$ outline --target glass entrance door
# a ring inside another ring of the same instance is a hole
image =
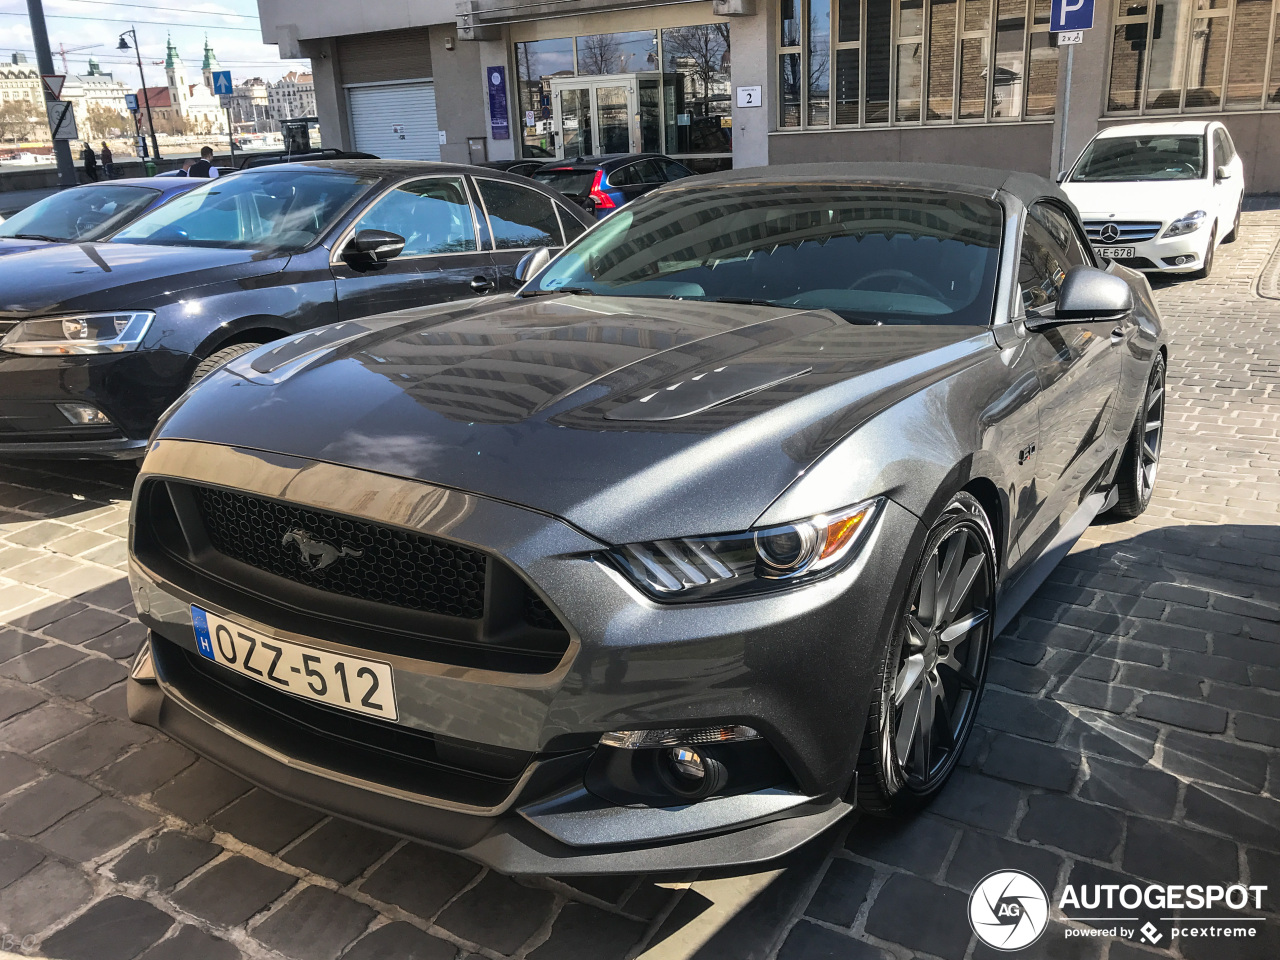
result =
[[[656,149],[656,145],[642,147],[639,117],[639,77],[634,74],[592,77],[555,78],[551,81],[557,157],[563,159],[606,153],[632,153],[647,149]]]
[[[623,85],[596,86],[595,90],[600,146],[600,152],[607,154],[633,152],[636,148],[631,143],[630,101],[634,84]]]
[[[574,158],[593,154],[593,131],[590,87],[563,87],[555,98],[555,121],[560,134],[556,155],[560,158]]]

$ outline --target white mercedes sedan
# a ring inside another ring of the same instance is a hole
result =
[[[1092,139],[1063,181],[1062,187],[1078,209],[1096,254],[1144,272],[1193,273],[1204,278],[1210,274],[1217,244],[1236,240],[1245,185],[1243,167],[1227,129],[1217,121],[1177,121],[1127,124],[1105,128]]]

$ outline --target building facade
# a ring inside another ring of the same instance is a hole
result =
[[[314,79],[312,74],[291,71],[283,76],[279,81],[268,85],[267,93],[271,118],[277,121],[293,118],[312,117],[316,116],[316,103]]]
[[[39,71],[34,64],[28,62],[25,54],[13,53],[8,62],[0,63],[0,106],[15,101],[43,103],[44,97]]]
[[[282,55],[312,57],[316,106],[327,141],[381,155],[461,160],[661,149],[699,169],[828,160],[943,160],[1056,174],[1102,126],[1159,117],[1219,119],[1229,128],[1245,162],[1251,190],[1280,190],[1280,170],[1264,160],[1280,133],[1280,56],[1274,56],[1280,0],[1122,0],[1096,6],[1094,26],[1076,46],[1058,45],[1048,0],[552,0],[416,0],[354,11],[338,0],[258,0],[265,41],[280,44]]]
[[[154,129],[159,133],[224,134],[228,132],[224,109],[220,98],[213,93],[212,73],[220,68],[206,39],[200,82],[191,82],[184,62],[170,38],[167,43],[165,66],[167,87],[152,87],[137,91],[143,129],[148,129],[146,116],[149,109],[154,121]]]

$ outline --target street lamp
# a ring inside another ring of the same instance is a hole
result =
[[[136,33],[136,28],[132,28],[120,35],[117,49],[121,51],[129,51],[130,45],[124,37],[133,36],[133,48],[136,55],[143,95],[151,137],[154,156],[158,161],[160,154],[154,123],[154,117],[149,100],[149,95],[142,64]]]

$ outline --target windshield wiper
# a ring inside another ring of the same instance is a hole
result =
[[[64,242],[62,238],[58,238],[39,234],[33,234],[22,233],[18,234],[7,235],[9,238],[38,240],[52,242]]]
[[[528,298],[561,294],[592,294],[596,292],[584,287],[572,286],[566,286],[555,289],[540,289],[523,292],[518,295],[522,298]]]
[[[738,297],[714,297],[710,298],[702,297],[688,297],[683,299],[696,300],[702,302],[708,302],[732,304],[758,305],[765,306],[780,306],[784,305],[772,300]]]

